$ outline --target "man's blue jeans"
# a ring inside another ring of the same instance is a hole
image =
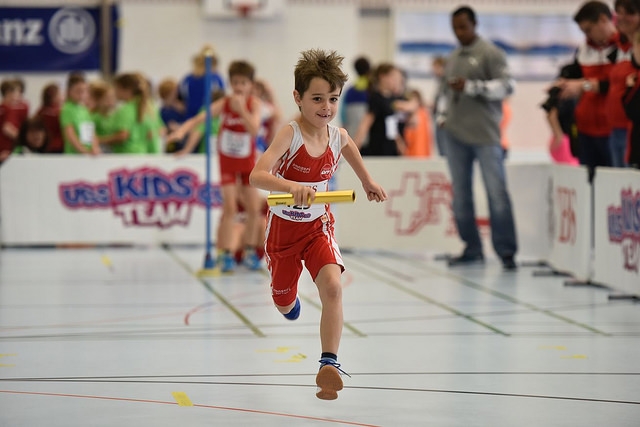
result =
[[[451,133],[447,132],[446,158],[448,162],[452,182],[453,194],[453,212],[460,237],[466,245],[464,254],[471,255],[477,255],[483,252],[481,240],[476,221],[475,209],[473,197],[473,168],[474,160],[478,161],[488,198],[492,242],[496,253],[502,258],[515,255],[517,248],[515,226],[510,198],[506,184],[503,151],[499,144],[487,146],[470,145],[454,137]]]
[[[613,128],[610,135],[609,141],[611,152],[611,167],[627,167],[625,159],[626,147],[627,149],[628,132],[626,128]]]

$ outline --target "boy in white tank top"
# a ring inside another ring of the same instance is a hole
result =
[[[297,296],[297,285],[302,269],[302,261],[316,284],[322,304],[320,327],[322,354],[316,380],[319,390],[316,394],[319,399],[333,400],[343,387],[337,355],[343,325],[341,273],[345,269],[334,235],[334,219],[328,204],[312,204],[316,191],[325,191],[342,154],[360,180],[369,201],[385,201],[387,196],[383,188],[372,179],[365,167],[358,149],[346,131],[329,124],[337,114],[340,96],[347,77],[341,69],[343,58],[336,53],[313,49],[302,53],[294,71],[295,82],[294,99],[301,112],[300,118],[279,130],[269,147],[258,161],[250,176],[250,181],[253,186],[274,192],[291,193],[294,197],[295,205],[272,207],[269,212],[265,248],[267,264],[271,275],[272,297],[277,308],[287,319],[296,320],[300,313],[300,302]]]

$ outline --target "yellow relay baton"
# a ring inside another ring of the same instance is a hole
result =
[[[313,203],[352,203],[356,200],[355,190],[340,190],[338,191],[316,192]],[[267,198],[267,202],[269,206],[290,205],[294,205],[294,199],[293,194],[285,193],[283,194],[270,194]]]

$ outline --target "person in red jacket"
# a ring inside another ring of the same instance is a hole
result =
[[[591,180],[596,166],[611,166],[611,152],[609,139],[611,130],[606,111],[607,104],[606,100],[609,87],[609,76],[616,59],[619,34],[612,20],[612,13],[608,5],[600,1],[589,1],[584,3],[575,15],[574,20],[586,37],[586,42],[578,48],[575,59],[582,72],[582,78],[569,80],[561,79],[555,84],[562,89],[561,98],[579,98],[575,112],[576,123],[580,148],[580,163],[589,167]]]
[[[40,109],[36,112],[35,116],[41,119],[47,131],[49,142],[47,149],[47,153],[63,153],[64,143],[60,123],[60,115],[62,100],[59,84],[52,83],[45,86],[42,91],[41,105]]]
[[[609,80],[609,90],[607,94],[606,107],[607,116],[611,129],[610,140],[612,167],[626,167],[625,154],[627,145],[629,121],[625,113],[621,99],[626,89],[626,78],[634,70],[631,61],[631,40],[635,32],[640,29],[640,0],[616,0],[614,6],[617,17],[616,25],[620,33],[616,62],[610,73]]]
[[[0,105],[0,164],[6,160],[11,154],[15,147],[15,143],[19,133],[19,129],[28,116],[28,108],[22,100],[20,82],[16,79],[4,80],[0,85],[0,92],[2,95],[2,102]]]
[[[631,122],[628,149],[626,159],[630,167],[640,169],[640,30],[633,35],[633,46],[631,60],[630,62],[633,68],[632,72],[626,77],[626,90],[623,96],[622,101],[627,116]]]

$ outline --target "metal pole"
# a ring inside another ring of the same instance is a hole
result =
[[[211,218],[212,198],[213,194],[211,184],[211,151],[210,142],[212,119],[210,104],[211,104],[212,68],[212,62],[213,52],[210,48],[205,51],[205,99],[204,103],[206,114],[204,137],[204,141],[206,149],[206,186],[207,190],[206,213],[206,251],[204,263],[204,269],[213,269],[215,266],[215,261],[211,253],[212,242],[211,241]]]
[[[110,80],[112,76],[112,31],[111,0],[102,0],[100,10],[101,33],[100,36],[100,46],[101,70],[104,80]]]

